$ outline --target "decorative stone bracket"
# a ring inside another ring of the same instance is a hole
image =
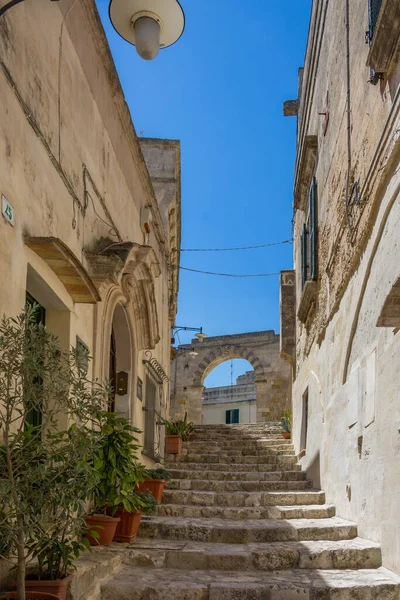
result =
[[[89,272],[100,290],[104,289],[108,286],[114,284],[120,287],[126,299],[126,304],[133,312],[137,336],[138,349],[154,348],[160,339],[154,281],[161,273],[160,264],[152,247],[144,246],[130,242],[125,242],[118,244],[112,244],[91,254],[86,255]]]
[[[317,296],[317,281],[308,280],[305,284],[301,298],[300,303],[297,314],[298,318],[302,323],[306,323],[311,314],[314,309],[315,305],[315,301]]]

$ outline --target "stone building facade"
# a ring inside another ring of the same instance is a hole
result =
[[[323,485],[328,501],[336,504],[338,516],[358,522],[359,535],[381,543],[384,566],[400,572],[400,391],[400,60],[400,5],[398,0],[352,0],[342,1],[314,0],[313,5],[304,68],[300,69],[298,100],[284,104],[285,115],[297,115],[297,153],[294,189],[294,270],[283,272],[281,278],[281,354],[293,367],[293,440],[302,465],[317,486]]]
[[[217,366],[228,359],[241,358],[248,360],[254,369],[256,392],[256,422],[262,422],[280,419],[283,413],[290,404],[290,368],[280,356],[280,336],[271,331],[265,331],[223,336],[208,337],[202,342],[194,338],[190,344],[178,346],[175,358],[172,363],[171,384],[171,414],[176,417],[182,417],[187,412],[189,419],[198,425],[203,422],[203,409],[202,405],[203,389],[203,383],[208,374]]]
[[[145,462],[152,465],[152,459],[163,453],[164,436],[159,417],[169,412],[170,348],[170,329],[176,318],[180,237],[180,146],[178,141],[137,139],[94,0],[64,0],[60,2],[27,2],[11,8],[0,20],[0,192],[2,197],[0,285],[0,312],[12,316],[23,309],[28,294],[41,304],[47,328],[57,335],[64,350],[79,343],[87,347],[92,357],[89,375],[101,380],[109,376],[116,391],[109,409],[127,417],[144,432]]]
[[[235,385],[204,388],[202,400],[203,400],[203,425],[211,424],[256,423],[257,414],[255,372],[249,371],[242,375],[237,377]]]

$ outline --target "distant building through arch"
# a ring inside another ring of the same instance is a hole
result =
[[[256,389],[256,401],[257,405],[256,416],[257,422],[262,422],[280,419],[284,411],[290,408],[290,366],[280,358],[280,336],[270,330],[264,331],[213,337],[208,337],[202,342],[195,338],[190,344],[180,345],[172,365],[171,398],[171,416],[176,417],[181,417],[187,412],[188,418],[199,424],[203,422],[202,414],[203,408],[202,401],[204,380],[213,369],[226,360],[238,358],[246,359],[254,369]],[[196,354],[189,354],[193,349]]]

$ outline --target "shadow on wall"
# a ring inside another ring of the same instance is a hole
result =
[[[320,489],[321,485],[320,468],[320,452],[318,451],[313,458],[310,463],[307,469],[307,477],[312,483],[313,488]]]

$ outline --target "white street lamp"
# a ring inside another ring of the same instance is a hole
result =
[[[110,0],[109,9],[110,19],[116,31],[127,41],[135,46],[138,53],[144,60],[153,60],[158,54],[159,50],[172,45],[181,37],[185,26],[185,18],[183,10],[178,0]]]

